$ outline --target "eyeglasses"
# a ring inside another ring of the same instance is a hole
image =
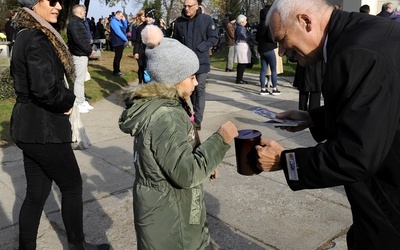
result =
[[[54,7],[58,4],[56,3],[60,3],[61,6],[63,4],[63,0],[47,0],[49,1],[49,5],[52,7]]]
[[[185,8],[191,9],[192,7],[197,5],[198,4],[195,4],[191,5],[184,5],[184,9]]]

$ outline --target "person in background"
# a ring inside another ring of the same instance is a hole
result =
[[[105,23],[104,27],[105,31],[106,47],[106,51],[107,50],[113,51],[113,49],[110,38],[110,31],[111,33],[110,25],[111,17],[110,17],[106,19],[105,18]]]
[[[252,37],[250,33],[246,28],[247,21],[247,17],[241,13],[236,19],[236,23],[237,25],[235,31],[235,41],[234,62],[238,63],[237,65],[237,69],[236,84],[247,84],[248,82],[243,79],[244,72],[247,66],[247,65],[251,63],[251,49],[253,49],[256,44],[255,40]]]
[[[146,18],[146,12],[142,9],[137,15],[137,21],[136,38],[134,42],[134,47],[133,54],[134,52],[134,57],[137,61],[138,65],[138,76],[139,84],[141,84],[145,83],[144,76],[144,72],[146,68],[146,63],[145,46],[142,41],[142,38],[141,33],[146,26],[147,25]],[[148,8],[147,11],[151,10],[152,9]],[[140,16],[139,13],[144,13]]]
[[[114,51],[115,54],[113,64],[113,75],[115,76],[119,76],[123,75],[123,74],[120,69],[120,63],[123,55],[123,51],[128,41],[126,34],[127,26],[128,28],[127,22],[124,15],[121,11],[117,11],[112,19],[110,23],[110,38]]]
[[[85,100],[84,89],[84,84],[88,68],[88,63],[89,57],[95,53],[91,46],[90,41],[84,22],[85,17],[86,13],[86,7],[83,5],[74,5],[72,8],[72,14],[69,22],[67,28],[68,46],[73,58],[75,70],[74,93],[76,97],[75,101],[80,113],[87,113],[94,108]]]
[[[134,47],[135,43],[135,42],[137,38],[138,33],[137,31],[139,26],[144,22],[145,22],[144,11],[145,10],[140,10],[133,18],[134,20],[132,21],[131,30],[131,42]],[[133,49],[133,57],[135,53]]]
[[[394,9],[393,4],[394,3],[388,2],[384,2],[386,3],[382,4],[381,12],[376,15],[377,16],[386,18],[390,18],[391,15]]]
[[[267,6],[260,11],[260,20],[259,24],[257,28],[256,39],[258,46],[257,46],[261,61],[261,67],[259,76],[261,85],[260,95],[266,95],[270,94],[275,95],[280,95],[281,93],[277,88],[276,56],[274,50],[277,46],[276,42],[274,42],[270,31],[268,26],[265,25],[265,19],[268,12],[270,6]],[[272,90],[271,94],[267,89],[266,82],[266,72],[268,65],[271,70]]]
[[[13,21],[19,31],[16,36],[11,60],[10,71],[14,81],[16,100],[12,113],[10,134],[13,140],[22,151],[26,181],[26,195],[19,214],[19,250],[33,250],[37,248],[36,244],[39,225],[44,205],[51,191],[53,180],[57,185],[61,193],[61,214],[67,237],[69,250],[93,249],[106,250],[111,247],[107,244],[95,245],[86,243],[83,228],[82,177],[74,154],[71,145],[72,138],[69,118],[75,100],[75,96],[72,91],[66,88],[64,79],[66,75],[73,78],[74,72],[74,64],[67,46],[58,32],[53,28],[51,24],[57,23],[57,18],[62,8],[61,4],[57,1],[39,0],[18,0],[22,7]]]
[[[293,132],[309,128],[313,137],[319,143],[313,147],[289,149],[285,150],[278,142],[264,138],[257,147],[259,166],[266,171],[283,170],[287,183],[292,190],[327,188],[343,185],[351,208],[353,222],[347,233],[347,249],[397,249],[400,245],[400,99],[400,71],[394,69],[400,68],[400,57],[392,51],[400,50],[400,24],[387,19],[354,12],[350,13],[336,9],[324,0],[305,0],[301,1],[283,0],[275,0],[268,14],[267,19],[273,37],[279,44],[279,55],[293,54],[303,68],[323,60],[326,66],[323,81],[324,106],[306,111],[292,110],[277,114],[275,118],[305,121],[297,127],[282,127],[282,129]]]
[[[5,27],[5,32],[6,38],[9,43],[9,46],[8,44],[10,55],[12,50],[12,49],[15,38],[15,30],[13,26],[12,27],[12,22],[17,12],[17,10],[11,10],[9,14],[9,20],[6,22]]]
[[[299,110],[303,110],[305,111],[319,107],[320,107],[321,103],[321,88],[323,80],[324,68],[324,61],[317,62],[318,63],[304,67],[297,63],[293,85],[295,87],[299,90]]]
[[[362,13],[370,14],[370,6],[368,5],[363,5],[359,8],[359,12]]]
[[[86,28],[91,45],[93,42],[93,38],[92,33],[90,29],[90,23],[89,25],[90,19],[88,18],[84,18],[84,24]]]
[[[99,18],[97,23],[96,26],[96,38],[99,39],[105,39],[105,31],[103,23],[103,19],[101,18]]]
[[[231,72],[233,71],[234,61],[234,49],[235,41],[234,37],[235,31],[234,25],[236,21],[236,20],[233,15],[229,15],[231,16],[228,16],[228,21],[225,26],[225,40],[226,44],[228,47],[228,51],[226,59],[226,65],[225,72]]]
[[[122,113],[119,120],[120,129],[124,132],[134,136],[134,163],[136,171],[133,193],[134,222],[138,249],[206,249],[210,243],[210,236],[206,218],[206,208],[204,202],[204,192],[202,183],[209,179],[214,180],[217,176],[217,169],[230,147],[229,143],[238,135],[237,127],[230,121],[224,123],[220,128],[201,144],[194,124],[191,120],[193,116],[188,101],[197,83],[195,75],[199,67],[199,59],[193,51],[176,40],[169,38],[163,38],[163,33],[158,26],[147,25],[142,33],[143,41],[146,45],[147,69],[154,82],[141,86],[133,92],[127,93],[126,108]]]
[[[146,8],[145,11],[145,20],[148,26],[149,25],[155,25],[159,27],[163,32],[164,36],[166,32],[166,29],[164,21],[161,24],[161,20],[157,18],[156,17],[156,10],[153,8]]]
[[[181,17],[176,19],[174,27],[173,37],[194,51],[199,58],[200,66],[198,72],[196,73],[196,77],[198,84],[190,98],[194,109],[194,119],[198,130],[201,130],[201,124],[203,120],[206,100],[206,85],[208,73],[210,70],[210,49],[214,46],[218,44],[219,39],[217,30],[214,22],[210,15],[202,14],[197,0],[184,0],[184,6]]]

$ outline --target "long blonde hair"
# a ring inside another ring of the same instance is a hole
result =
[[[145,12],[144,10],[140,10],[136,15],[135,25],[138,26],[142,23],[141,17],[144,16]]]

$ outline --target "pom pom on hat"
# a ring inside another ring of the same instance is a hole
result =
[[[32,9],[34,5],[40,1],[38,0],[18,0],[18,4],[19,3],[21,7],[26,7],[30,9]]]
[[[161,29],[154,25],[146,25],[141,34],[143,43],[147,45],[145,51],[147,58],[147,70],[153,81],[158,83],[175,84],[179,83],[197,72],[199,68],[199,60],[196,54],[190,49],[175,39],[167,38],[163,37]]]
[[[146,25],[145,30],[146,28],[146,32],[142,31],[141,34],[142,38],[142,42],[147,46],[154,47],[160,44],[160,43],[163,38],[163,33],[161,30],[161,29],[154,25]]]

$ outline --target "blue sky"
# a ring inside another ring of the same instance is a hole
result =
[[[105,6],[105,4],[100,2],[99,0],[92,0],[90,1],[89,12],[87,13],[87,17],[92,18],[90,17],[94,17],[96,21],[101,17],[107,17],[112,13],[110,12],[114,12],[118,10],[123,10],[121,3],[116,4],[116,6],[112,7]],[[135,15],[138,10],[139,12],[139,8],[134,8],[134,4],[132,0],[129,0],[125,8],[125,11],[128,15],[131,14]],[[83,1],[81,1],[81,4],[83,4]]]

